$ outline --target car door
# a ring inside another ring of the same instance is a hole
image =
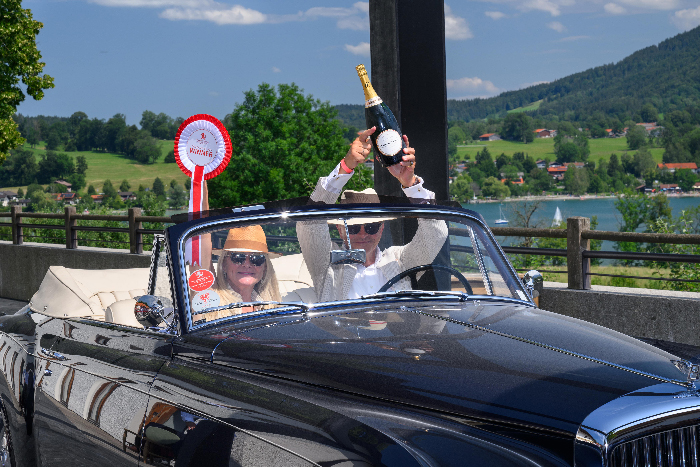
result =
[[[169,335],[96,321],[72,319],[68,320],[55,320],[61,329],[48,335],[39,334],[38,339],[48,345],[39,350],[44,358],[37,370],[41,378],[37,384],[34,412],[34,432],[40,464],[46,466],[137,465],[140,454],[142,423],[148,402],[149,392],[153,379],[169,356]]]

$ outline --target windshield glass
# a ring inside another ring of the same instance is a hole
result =
[[[280,307],[291,302],[309,304],[359,299],[383,292],[396,294],[405,291],[442,291],[463,292],[471,296],[498,296],[523,300],[528,298],[501,251],[481,224],[466,216],[370,211],[360,213],[351,211],[343,212],[281,215],[275,220],[256,223],[217,220],[215,225],[204,226],[186,239],[184,251],[187,299],[193,326],[250,312]]]

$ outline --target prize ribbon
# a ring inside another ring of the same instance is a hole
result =
[[[203,196],[203,181],[216,177],[225,169],[229,162],[232,152],[232,148],[228,132],[220,121],[214,117],[204,114],[199,114],[190,117],[182,123],[178,130],[174,144],[175,159],[181,170],[192,179],[188,211],[193,219],[199,218],[202,210]],[[199,235],[188,240],[186,248],[186,260],[192,265],[202,266]]]

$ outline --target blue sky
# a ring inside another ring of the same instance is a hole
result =
[[[28,98],[17,110],[26,115],[69,115],[82,110],[91,117],[108,118],[119,112],[126,115],[128,124],[138,124],[142,111],[164,112],[173,117],[207,113],[223,119],[243,97],[243,92],[265,81],[272,84],[296,82],[306,93],[332,104],[363,103],[363,92],[353,67],[359,63],[370,65],[368,3],[348,1],[210,0],[24,0],[23,6],[32,10],[35,18],[45,24],[37,40],[48,73],[55,78],[56,88],[46,91],[45,98],[38,102]],[[446,43],[448,98],[484,97],[552,80],[599,65],[617,62],[633,52],[700,25],[700,0],[454,0],[446,2]]]

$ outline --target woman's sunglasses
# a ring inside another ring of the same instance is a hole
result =
[[[231,252],[229,255],[230,260],[234,263],[240,265],[244,264],[247,257],[253,266],[261,266],[265,263],[266,259],[265,254],[248,254]]]
[[[379,230],[383,222],[377,222],[375,223],[351,225],[348,226],[348,232],[353,235],[358,234],[363,226],[365,231],[368,235],[372,235],[376,234]]]

